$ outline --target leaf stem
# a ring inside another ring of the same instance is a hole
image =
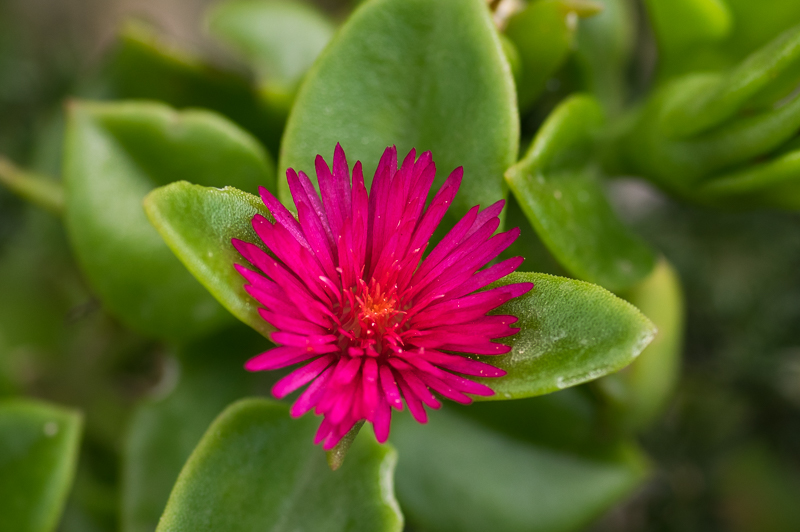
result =
[[[0,183],[22,198],[58,216],[63,215],[64,205],[64,193],[63,186],[52,178],[25,171],[19,168],[4,156],[0,155]]]

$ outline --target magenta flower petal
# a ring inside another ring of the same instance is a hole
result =
[[[342,148],[337,143],[331,168],[319,155],[315,160],[319,194],[306,174],[287,169],[288,186],[297,208],[297,219],[265,189],[260,189],[261,198],[275,220],[274,224],[258,214],[251,225],[269,253],[254,244],[233,240],[233,245],[253,268],[235,265],[246,281],[245,289],[262,307],[259,314],[277,330],[270,336],[278,347],[254,357],[244,366],[251,371],[271,370],[302,364],[273,386],[273,394],[279,399],[306,386],[290,410],[295,418],[312,410],[323,418],[314,440],[331,450],[354,425],[363,419],[372,423],[377,440],[385,443],[390,433],[392,409],[401,410],[406,406],[418,422],[427,423],[426,408],[440,408],[440,397],[466,404],[475,396],[493,395],[491,388],[469,377],[503,377],[505,371],[467,356],[506,354],[511,348],[495,340],[516,334],[515,316],[488,314],[497,307],[531,290],[532,283],[520,283],[486,290],[487,286],[517,269],[523,260],[517,257],[486,267],[520,235],[517,229],[496,235],[503,200],[481,210],[476,205],[432,248],[429,241],[453,201],[464,175],[461,167],[452,172],[426,208],[436,169],[430,151],[417,156],[412,149],[399,166],[396,148],[386,148],[367,193],[360,161],[351,170]]]

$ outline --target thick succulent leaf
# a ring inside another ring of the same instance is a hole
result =
[[[699,86],[694,90],[686,90],[670,105],[665,108],[662,125],[667,136],[674,137],[684,137],[708,130],[732,117],[743,108],[750,99],[767,89],[779,79],[780,74],[795,67],[800,61],[800,25],[783,33],[755,52],[725,75],[709,76],[708,82]]]
[[[255,214],[260,214],[271,219],[271,215],[258,197],[230,187],[222,189],[204,187],[184,182],[179,182],[154,190],[145,198],[145,208],[150,220],[175,254],[188,269],[211,293],[221,304],[240,320],[266,336],[274,330],[258,313],[258,306],[254,300],[244,289],[244,280],[234,267],[235,263],[242,264],[244,260],[231,244],[232,237],[261,245],[250,223]]]
[[[663,258],[651,275],[646,279],[625,293],[624,297],[638,308],[655,323],[658,331],[653,341],[629,367],[611,378],[620,378],[624,382],[623,411],[623,424],[632,429],[642,429],[657,418],[674,392],[680,373],[684,325],[684,303],[680,281],[674,268]]]
[[[313,175],[315,155],[330,157],[337,142],[341,143],[351,162],[362,161],[368,185],[382,153],[388,145],[396,145],[399,153],[405,154],[412,148],[431,151],[437,164],[439,184],[455,167],[464,166],[464,181],[450,214],[458,217],[475,204],[488,205],[504,197],[503,173],[517,157],[519,128],[512,74],[484,0],[374,0],[361,5],[340,30],[309,72],[301,88],[289,119],[283,141],[279,167],[282,173],[288,166]],[[287,184],[280,179],[281,198],[288,204],[292,203]]]
[[[731,13],[724,0],[646,0],[647,11],[654,27],[660,51],[668,59],[674,59],[678,54],[687,52],[699,45],[719,41],[725,38],[731,30],[732,22]]]
[[[599,172],[588,159],[592,149],[595,135],[603,120],[602,111],[594,99],[584,96],[575,96],[563,103],[549,118],[540,130],[524,159],[507,171],[506,178],[521,208],[549,250],[572,275],[615,291],[627,288],[644,278],[652,269],[655,263],[655,255],[647,245],[620,221],[609,204],[601,185]]]
[[[619,115],[627,101],[628,81],[628,72],[636,45],[637,20],[633,4],[627,0],[599,0],[603,8],[601,12],[595,16],[581,21],[577,37],[576,61],[583,75],[583,87],[600,101],[610,116]]]
[[[275,109],[262,99],[255,84],[238,73],[217,68],[192,53],[169,44],[151,28],[140,22],[129,22],[122,29],[119,40],[104,72],[104,80],[108,85],[110,96],[116,99],[140,99],[157,100],[178,108],[205,108],[224,115],[249,131],[271,150],[277,152],[286,116],[286,109]]]
[[[182,470],[158,527],[159,532],[174,531],[223,530],[230,532],[261,530],[402,531],[403,521],[392,490],[396,452],[389,446],[381,446],[368,437],[357,438],[344,464],[335,473],[329,469],[323,451],[311,444],[317,423],[310,417],[295,420],[290,418],[287,406],[261,399],[248,399],[231,405],[210,427]]]
[[[720,206],[751,207],[763,207],[796,210],[800,209],[800,150],[793,150],[772,160],[737,171],[711,178],[695,192],[701,201]]]
[[[208,15],[207,21],[210,32],[242,55],[255,70],[259,78],[262,89],[271,100],[289,101],[301,79],[333,35],[335,27],[320,11],[305,3],[285,0],[229,0],[214,6]]]
[[[242,365],[247,358],[269,346],[265,340],[242,325],[209,338],[205,337],[182,348],[178,357],[168,359],[165,386],[175,381],[174,389],[164,397],[145,400],[133,412],[127,432],[123,451],[121,493],[121,532],[153,532],[165,507],[171,491],[184,464],[210,424],[231,402],[253,393],[256,376],[243,370]]]
[[[71,486],[78,458],[78,451],[82,422],[81,415],[74,411],[31,400],[21,399],[7,399],[0,402],[0,507],[0,532],[50,532],[55,530]]]
[[[493,313],[515,315],[521,330],[515,335],[502,340],[513,349],[506,355],[478,357],[483,361],[508,371],[505,377],[478,379],[496,392],[494,396],[477,398],[483,400],[515,399],[540,395],[583,383],[614,372],[630,364],[654,338],[656,330],[652,322],[632,305],[598,286],[580,281],[543,274],[527,273],[514,273],[504,278],[499,284],[530,282],[535,286],[530,292],[507,303]]]
[[[147,220],[142,205],[143,198],[152,188],[185,178],[205,185],[233,184],[249,190],[273,183],[274,176],[269,156],[252,137],[217,115],[201,111],[175,112],[163,105],[143,103],[100,104],[75,103],[71,107],[65,150],[64,175],[66,187],[66,223],[75,254],[92,287],[107,308],[130,327],[157,337],[181,339],[208,332],[229,321],[229,315],[182,266]]]
[[[556,532],[579,530],[631,492],[647,474],[646,460],[633,445],[621,445],[610,457],[590,458],[562,450],[554,450],[508,436],[448,412],[432,412],[429,425],[421,426],[403,414],[395,419],[391,439],[400,455],[397,471],[397,490],[400,501],[410,523],[429,532],[482,532],[486,530]]]
[[[510,18],[505,34],[515,45],[521,59],[521,72],[518,87],[519,106],[523,110],[527,109],[545,88],[547,82],[563,64],[573,48],[578,19],[574,14],[570,17],[562,0],[544,0],[530,3],[524,10]]]

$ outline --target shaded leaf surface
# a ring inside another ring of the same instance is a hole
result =
[[[164,105],[140,103],[99,104],[82,103],[72,105],[65,151],[66,221],[74,251],[92,287],[108,309],[132,328],[158,337],[184,339],[212,330],[229,321],[228,315],[185,270],[147,220],[142,205],[143,198],[154,187],[183,179],[207,185],[231,184],[254,190],[260,185],[270,185],[274,178],[269,156],[252,137],[217,115],[200,111],[177,113]]]
[[[121,527],[123,532],[152,532],[156,527],[181,469],[212,421],[230,403],[254,392],[255,381],[264,374],[256,376],[245,371],[242,366],[245,360],[260,350],[266,350],[270,344],[246,327],[240,325],[209,338],[205,338],[181,348],[178,359],[171,359],[167,380],[177,379],[177,385],[165,398],[146,400],[135,409],[126,435],[123,458]]]
[[[273,530],[358,531],[373,532],[402,530],[402,519],[392,489],[396,453],[391,447],[378,445],[373,439],[362,437],[355,441],[344,464],[335,473],[329,469],[323,452],[311,443],[317,422],[309,416],[295,421],[290,418],[287,406],[263,399],[247,399],[234,404],[221,414],[208,430],[181,473],[158,527],[159,532],[170,531],[224,530],[232,532],[268,529]]]
[[[71,486],[77,461],[82,419],[77,412],[35,401],[23,399],[7,399],[0,402],[0,507],[0,532],[49,532],[55,530]]]
[[[117,99],[142,99],[157,100],[178,108],[206,108],[223,114],[257,137],[273,152],[277,151],[286,116],[283,109],[273,109],[263,101],[259,95],[255,84],[237,73],[219,69],[208,64],[201,58],[167,43],[145,24],[133,22],[126,25],[119,36],[119,40],[106,68],[105,75],[112,96]]]
[[[594,459],[563,451],[558,451],[512,438],[451,413],[432,412],[430,424],[422,427],[407,416],[398,416],[390,439],[400,453],[397,471],[398,496],[410,522],[430,532],[481,532],[485,530],[563,532],[580,529],[630,492],[644,477],[647,470],[643,456],[634,446],[620,446],[614,456],[604,459]]]
[[[214,6],[207,18],[210,32],[236,50],[253,66],[261,82],[262,90],[267,92],[268,97],[289,99],[302,77],[334,34],[334,26],[323,14],[305,3],[282,0],[230,0]]]

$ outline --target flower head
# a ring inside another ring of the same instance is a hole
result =
[[[491,388],[471,380],[467,376],[501,377],[505,371],[464,355],[501,355],[511,348],[492,340],[516,334],[516,317],[486,313],[533,288],[529,282],[478,291],[515,270],[522,262],[521,256],[484,268],[518,237],[518,229],[495,235],[504,201],[482,210],[474,206],[426,256],[429,242],[458,190],[463,174],[462,167],[453,171],[428,206],[424,206],[436,174],[430,151],[417,158],[413,149],[398,168],[396,148],[386,148],[367,194],[360,161],[356,163],[351,176],[343,150],[337,143],[331,171],[320,155],[315,159],[320,195],[306,174],[287,169],[288,184],[297,209],[297,219],[263,187],[259,191],[275,222],[257,214],[251,223],[271,255],[255,245],[234,239],[237,251],[259,271],[236,266],[247,282],[246,289],[262,306],[259,314],[277,330],[270,337],[278,346],[247,361],[249,371],[272,370],[304,363],[275,384],[272,392],[278,399],[308,384],[290,411],[297,418],[312,409],[324,417],[314,440],[330,450],[360,419],[370,421],[380,443],[388,438],[392,408],[402,410],[405,404],[419,423],[428,421],[424,406],[440,408],[439,395],[461,403],[471,403],[470,395],[491,396]]]

